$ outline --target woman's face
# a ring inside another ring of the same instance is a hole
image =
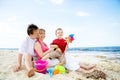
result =
[[[44,31],[40,31],[39,34],[39,38],[40,40],[44,40],[45,36],[45,32]]]

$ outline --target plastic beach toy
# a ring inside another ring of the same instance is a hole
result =
[[[49,68],[48,70],[47,68],[47,72],[51,78],[53,75],[54,68]]]
[[[64,67],[65,66],[57,65],[55,66],[55,70],[59,70],[60,75],[61,74],[64,74],[66,71]]]
[[[65,38],[68,44],[69,44],[70,42],[71,44],[74,39],[74,34],[70,34],[67,38],[66,36]]]
[[[55,69],[53,72],[53,75],[59,74],[60,72],[60,70],[59,69]]]
[[[45,60],[38,60],[36,61],[35,62],[35,69],[37,72],[44,73],[45,75],[47,68],[48,62]]]
[[[64,74],[66,71],[64,67],[64,66],[57,65],[53,68],[49,68],[48,67],[47,72],[51,78],[53,75],[60,74]]]

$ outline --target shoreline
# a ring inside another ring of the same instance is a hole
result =
[[[35,72],[35,76],[34,76],[30,78],[29,79],[26,75],[26,70],[24,64],[22,67],[24,68],[20,71],[15,73],[14,71],[13,73],[13,69],[16,65],[17,61],[17,51],[13,50],[0,50],[0,80],[13,80],[11,79],[18,80],[65,80],[63,79],[68,80],[96,80],[91,78],[85,78],[87,77],[82,74],[74,71],[71,71],[71,72],[64,74],[59,74],[55,75],[52,77],[51,78],[48,74],[44,74]],[[107,76],[106,80],[120,80],[120,76],[119,78],[120,72],[120,63],[114,62],[111,61],[113,60],[109,60],[103,55],[102,54],[97,56],[95,55],[91,55],[91,56],[87,54],[79,53],[81,54],[77,53],[69,53],[69,52],[65,54],[70,55],[74,57],[82,62],[96,64],[100,69],[101,70],[107,74]],[[105,79],[101,79],[99,80],[103,80]]]

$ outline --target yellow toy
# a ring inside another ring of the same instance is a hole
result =
[[[55,68],[56,71],[58,69],[60,72],[60,74],[64,74],[66,71],[64,67],[65,66],[56,65]]]

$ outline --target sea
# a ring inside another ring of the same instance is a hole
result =
[[[103,56],[107,57],[102,59],[107,60],[115,62],[120,63],[120,46],[107,46],[105,47],[69,47],[66,52],[70,54],[70,53],[81,54],[85,54],[97,56]],[[18,51],[18,48],[0,48],[0,50],[7,50],[14,51]]]
[[[120,64],[120,46],[107,46],[105,47],[82,47],[68,48],[67,52],[69,53],[73,53],[77,54],[75,53],[79,54],[83,54],[91,56],[92,55],[93,56],[97,56],[101,57],[100,60],[110,61],[111,62],[115,62]]]
[[[71,47],[66,50],[70,52],[73,51],[79,51],[77,52],[82,51],[93,51],[106,52],[120,52],[120,46],[108,46],[104,47]],[[0,48],[0,50],[18,50],[18,48]]]

